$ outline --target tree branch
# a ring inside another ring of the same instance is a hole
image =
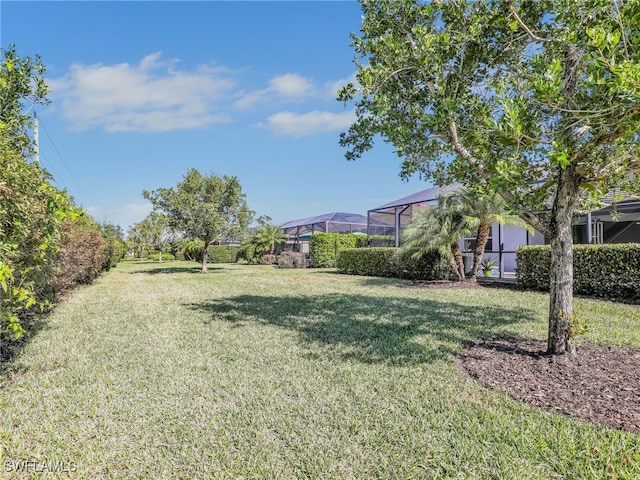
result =
[[[489,184],[491,176],[484,168],[482,162],[471,153],[462,143],[459,138],[455,122],[451,121],[449,124],[449,137],[448,141],[457,153],[471,163],[481,177]],[[547,236],[549,231],[547,226],[533,213],[527,211],[525,212],[518,212],[518,216],[523,220],[545,236]],[[508,204],[516,206],[519,205],[514,196],[511,192],[504,190],[499,190],[498,193]]]
[[[543,43],[553,41],[550,39],[546,39],[538,36],[532,32],[519,16],[516,11],[514,7],[510,3],[509,8],[511,13],[514,17],[520,26],[533,41]]]

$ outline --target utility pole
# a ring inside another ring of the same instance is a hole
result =
[[[34,141],[34,159],[35,163],[39,165],[39,125],[37,115],[35,109],[33,113],[34,119],[34,127],[33,131]]]

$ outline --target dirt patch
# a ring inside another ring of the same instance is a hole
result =
[[[577,357],[547,355],[545,342],[513,339],[501,339],[473,344],[464,350],[456,361],[459,367],[488,388],[503,390],[516,399],[551,412],[569,416],[593,423],[640,434],[640,352],[632,349],[587,344],[579,347]]]

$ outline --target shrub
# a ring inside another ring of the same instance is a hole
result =
[[[421,280],[440,280],[449,278],[450,272],[449,266],[436,250],[416,260],[412,258],[410,252],[394,247],[372,247],[370,248],[363,248],[343,250],[338,255],[336,268],[343,273],[371,276],[392,277]]]
[[[276,264],[277,260],[275,255],[269,254],[264,254],[260,259],[260,264],[263,265],[272,265]]]
[[[366,247],[366,236],[362,235],[337,233],[327,233],[317,232],[312,235],[309,242],[311,262],[314,267],[331,267],[336,266],[336,259],[338,252],[350,248]]]
[[[240,245],[211,245],[209,248],[209,263],[236,263],[239,255],[240,249]]]
[[[241,249],[240,245],[210,245],[208,251],[208,263],[236,263]],[[204,243],[200,240],[195,240],[185,244],[183,251],[184,257],[186,259],[201,263],[203,258]]]
[[[336,266],[341,273],[369,276],[392,277],[397,275],[396,259],[400,249],[385,247],[375,247],[371,248],[355,248],[343,250],[337,255]]]
[[[574,293],[605,298],[623,298],[629,300],[640,300],[640,244],[608,244],[606,245],[574,245]],[[520,247],[517,252],[517,264],[516,275],[518,283],[526,289],[545,291],[549,291],[550,273],[550,246],[546,245]]]
[[[304,253],[299,252],[285,251],[280,254],[277,259],[279,269],[280,268],[305,268],[307,265],[307,261]]]
[[[53,275],[53,279],[49,287],[52,293],[56,294],[83,284],[88,284],[98,277],[102,271],[106,269],[110,259],[109,243],[104,238],[96,226],[90,222],[85,220],[77,223],[67,219],[60,226],[59,250],[56,254],[56,264]]]
[[[435,250],[423,255],[418,259],[414,259],[409,251],[402,249],[398,252],[396,263],[397,275],[401,278],[429,281],[449,279],[451,273],[451,269],[446,260]]]
[[[162,252],[162,261],[168,261],[175,260],[175,256],[168,252]],[[151,261],[159,261],[159,256],[160,256],[159,252],[155,252],[148,255],[147,259]]]

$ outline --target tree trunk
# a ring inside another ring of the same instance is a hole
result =
[[[162,263],[162,249],[159,249],[159,263]]]
[[[559,172],[560,177],[557,191],[552,208],[550,223],[551,262],[550,273],[550,303],[547,353],[552,354],[563,354],[568,353],[572,355],[576,353],[575,339],[572,331],[573,309],[573,252],[572,221],[579,188],[579,177],[575,174],[573,165]]]
[[[478,226],[474,250],[473,262],[470,273],[470,279],[476,280],[478,267],[483,258],[490,231],[490,224],[486,223],[487,224],[483,223]]]
[[[457,242],[453,242],[451,246],[451,250],[453,257],[453,267],[459,281],[465,280],[464,263],[462,253]]]
[[[208,261],[208,253],[210,241],[205,241],[204,244],[203,251],[202,268],[201,273],[205,274],[208,273],[208,265],[207,267]]]

